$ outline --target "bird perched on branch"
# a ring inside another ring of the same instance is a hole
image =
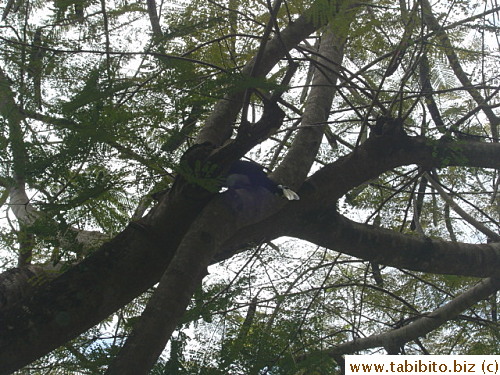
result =
[[[273,193],[283,197],[289,200],[298,200],[301,198],[294,191],[287,187],[279,184],[271,180],[263,170],[263,166],[251,161],[238,160],[231,165],[226,178],[225,184],[229,189],[252,188],[262,187]]]

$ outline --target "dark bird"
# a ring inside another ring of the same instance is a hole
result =
[[[253,188],[262,187],[273,193],[283,197],[289,200],[298,200],[301,198],[294,191],[285,186],[278,184],[270,179],[264,171],[262,166],[254,162],[250,161],[238,160],[231,165],[226,178],[226,186],[230,189]]]

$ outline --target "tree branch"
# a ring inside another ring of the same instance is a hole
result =
[[[37,210],[32,205],[24,187],[23,183],[18,182],[16,183],[11,183],[7,188],[9,195],[9,207],[12,211],[20,224],[28,228],[34,226],[38,221],[42,221],[57,228],[58,224],[52,219],[47,217],[44,213]],[[65,231],[57,230],[57,240],[60,242],[61,246],[70,248],[75,243],[82,247],[83,252],[87,253],[91,250],[98,248],[105,241],[109,240],[110,236],[97,231],[80,230],[69,226]],[[36,235],[38,233],[36,228],[31,232]]]
[[[484,234],[491,240],[496,242],[500,242],[500,235],[495,232],[479,222],[466,212],[451,198],[437,181],[431,176],[426,172],[425,175],[432,186],[439,194],[442,198],[448,205],[450,207],[466,221],[470,224],[475,228]]]
[[[428,0],[422,0],[422,10],[424,21],[427,25],[436,35],[438,39],[442,44],[443,49],[446,54],[451,67],[459,80],[479,106],[482,106],[483,111],[490,122],[491,126],[492,135],[495,142],[498,142],[499,138],[498,126],[500,125],[500,119],[489,106],[485,106],[486,101],[478,90],[474,88],[474,86],[463,69],[460,64],[460,60],[454,50],[454,48],[447,34],[437,20],[432,12],[432,8]]]
[[[312,15],[321,5],[321,1],[317,0],[314,4],[292,23],[282,30],[280,34],[267,42],[259,58],[257,67],[254,69],[257,59],[255,58],[248,63],[242,70],[242,75],[247,75],[252,74],[256,77],[266,76],[285,54],[312,33],[323,25],[313,22],[314,18]],[[231,129],[243,104],[244,92],[240,91],[235,93],[229,94],[218,102],[215,107],[198,136],[196,142],[199,143],[209,142],[215,145],[222,145],[231,135]]]
[[[301,124],[294,140],[284,159],[280,165],[274,172],[272,177],[279,181],[296,189],[304,181],[316,156],[321,143],[333,100],[337,90],[336,85],[341,67],[350,23],[356,14],[355,10],[349,9],[341,13],[344,18],[348,17],[348,22],[342,22],[341,27],[334,27],[335,23],[331,23],[326,30],[320,43],[318,55],[318,64],[321,64],[321,68],[316,68],[313,79],[311,91],[306,102]]]
[[[163,33],[160,25],[159,20],[158,14],[156,8],[156,1],[154,0],[147,0],[147,8],[149,17],[151,24],[152,29],[154,38],[157,40],[159,40],[163,37]]]
[[[394,267],[432,273],[482,277],[500,277],[500,243],[494,243],[478,245],[455,242],[449,242],[423,237],[406,235],[385,229],[357,223],[346,218],[333,211],[324,210],[301,215],[295,215],[296,219],[284,220],[283,227],[287,228],[285,232],[280,234],[296,237],[347,254],[369,261]]]
[[[273,213],[272,207],[278,208],[279,198],[273,196],[263,188],[254,191],[244,189],[230,190],[220,195],[210,202],[199,217],[192,224],[189,231],[185,236],[147,305],[132,333],[106,373],[108,375],[136,375],[147,374],[158,358],[185,311],[192,295],[207,272],[207,268],[215,254],[230,234],[254,222],[259,221]],[[148,345],[143,344],[147,341]]]
[[[27,153],[23,138],[23,132],[21,124],[25,117],[15,101],[15,95],[10,86],[9,80],[0,67],[0,113],[6,120],[8,124],[10,147],[12,151],[14,178],[24,183],[24,178],[27,160]]]
[[[383,347],[389,352],[393,352],[409,341],[415,340],[426,335],[439,327],[448,321],[454,319],[463,311],[481,301],[497,291],[500,287],[500,279],[491,278],[487,278],[441,307],[403,327],[380,334],[354,340],[340,345],[330,350],[326,351],[330,356],[335,357],[342,354],[346,354],[377,347]]]

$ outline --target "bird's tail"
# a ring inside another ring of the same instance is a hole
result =
[[[300,198],[296,192],[287,187],[282,185],[278,185],[278,187],[281,191],[283,196],[284,197],[289,200],[300,200]]]

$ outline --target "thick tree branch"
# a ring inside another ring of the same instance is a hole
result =
[[[325,247],[369,261],[390,266],[424,272],[482,277],[500,277],[500,243],[494,243],[478,245],[455,242],[450,242],[417,236],[411,236],[388,230],[354,222],[333,211],[314,211],[309,215],[296,215],[295,220],[286,220],[286,230],[284,234],[300,238]]]
[[[50,282],[40,284],[22,303],[0,310],[0,347],[2,347],[0,365],[0,374],[8,374],[50,351],[94,325],[156,283],[169,260],[187,226],[182,220],[171,217],[161,221],[166,224],[165,231],[157,232],[146,224],[140,222],[132,224],[114,239],[91,256]],[[185,208],[179,207],[178,213]],[[166,205],[171,208],[177,205]],[[176,220],[180,225],[175,225]]]
[[[268,42],[259,57],[258,66],[254,69],[257,59],[255,58],[248,63],[242,70],[242,74],[247,76],[252,74],[256,77],[261,77],[266,75],[281,59],[290,50],[316,30],[324,25],[313,22],[315,18],[312,16],[321,4],[321,1],[315,1],[312,6],[292,23],[291,23],[276,36]],[[197,138],[197,143],[209,142],[215,145],[220,145],[230,137],[231,133],[231,129],[243,104],[244,92],[240,91],[235,93],[229,94],[217,103],[212,113],[201,130]]]
[[[153,35],[156,40],[160,40],[163,36],[163,33],[160,24],[158,14],[156,8],[156,1],[154,0],[147,0],[147,5],[148,13],[153,33]]]
[[[425,170],[450,166],[464,166],[496,169],[500,168],[500,146],[492,143],[451,141],[444,138],[438,141],[430,140],[424,137],[411,137],[396,135],[389,135],[381,137],[370,137],[363,146],[335,162],[324,167],[309,178],[298,192],[301,197],[310,194],[316,198],[313,204],[319,207],[324,207],[344,195],[351,189],[393,168],[404,165],[417,164]]]
[[[25,287],[29,285],[32,287],[43,280],[47,281],[56,277],[59,273],[59,267],[49,266],[26,265],[24,268],[14,268],[0,274],[0,310],[17,302],[27,296],[32,289]]]
[[[147,374],[158,358],[185,311],[192,295],[207,272],[206,269],[217,252],[230,234],[241,228],[267,217],[273,212],[271,207],[279,208],[279,198],[272,195],[265,189],[261,188],[254,191],[245,189],[230,190],[211,201],[205,208],[203,212],[194,222],[181,243],[142,315],[131,335],[106,373],[110,375],[136,375]],[[147,341],[148,345],[143,344]]]
[[[330,24],[324,33],[319,47],[318,60],[319,65],[315,70],[311,91],[306,102],[301,124],[294,140],[283,161],[273,174],[273,178],[291,187],[296,188],[304,181],[316,156],[322,140],[324,131],[329,115],[334,96],[337,90],[336,86],[342,61],[350,23],[343,21],[341,27],[334,28],[334,22]],[[356,12],[352,10],[342,12],[342,17],[348,17],[349,21],[353,19]]]

